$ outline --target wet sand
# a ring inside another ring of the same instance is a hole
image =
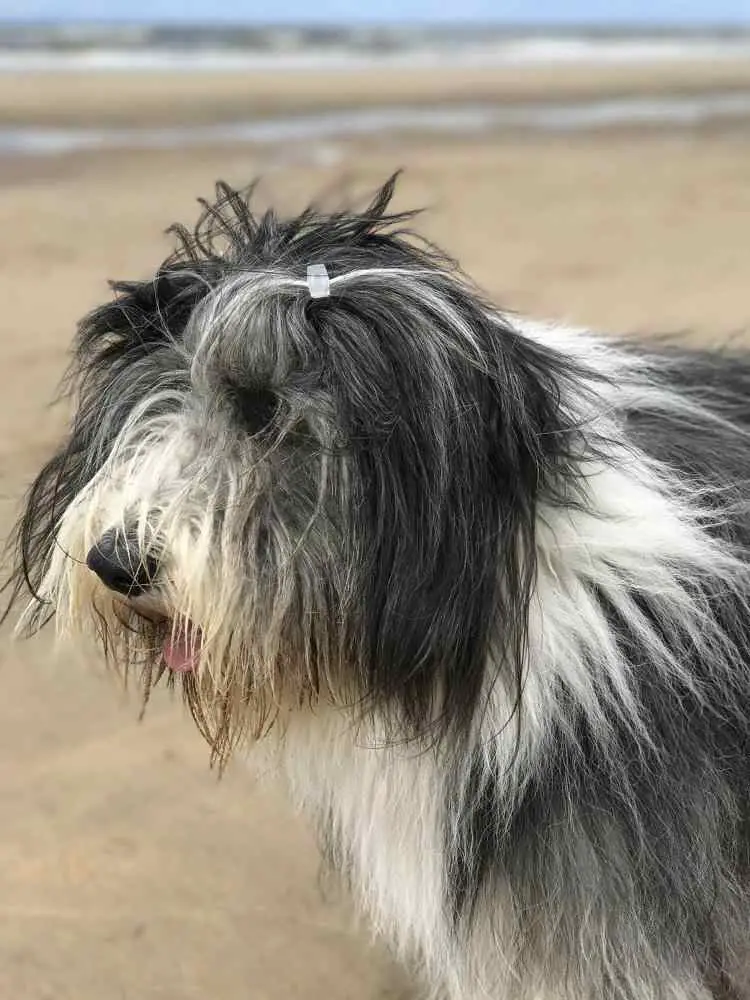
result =
[[[418,106],[476,102],[561,101],[599,97],[733,92],[750,88],[750,61],[720,60],[637,64],[494,67],[446,66],[426,68],[390,67],[315,71],[303,69],[192,73],[147,71],[140,73],[115,71],[93,75],[84,72],[0,74],[0,125],[70,126],[84,123],[94,126],[137,126],[231,122],[263,115],[378,106],[383,104]]]

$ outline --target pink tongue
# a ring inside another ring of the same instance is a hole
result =
[[[193,632],[184,630],[180,630],[165,640],[163,647],[163,657],[167,667],[173,672],[182,673],[188,673],[194,670],[197,664],[200,653],[200,637]]]

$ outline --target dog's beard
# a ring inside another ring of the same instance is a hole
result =
[[[223,765],[239,742],[262,738],[278,720],[283,709],[316,699],[319,693],[318,671],[286,635],[273,638],[265,631],[260,644],[244,626],[229,630],[215,627],[213,609],[206,609],[204,616],[196,606],[188,613],[166,603],[116,597],[95,581],[83,581],[86,570],[75,564],[60,587],[71,591],[65,604],[57,604],[58,630],[92,637],[104,653],[105,662],[126,681],[135,676],[141,692],[143,712],[157,684],[180,688],[199,730],[211,746],[213,759]]]
[[[180,689],[200,731],[211,746],[213,758],[223,765],[238,742],[263,736],[277,719],[283,701],[282,682],[278,674],[278,664],[260,660],[256,649],[236,635],[228,642],[181,611],[163,606],[144,608],[138,600],[130,601],[111,596],[102,586],[94,585],[94,591],[88,600],[77,594],[74,607],[68,606],[68,613],[61,613],[58,606],[59,629],[93,637],[103,651],[105,660],[126,682],[134,676],[139,684],[144,712],[156,685],[162,684]]]

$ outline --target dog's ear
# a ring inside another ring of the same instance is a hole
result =
[[[216,276],[198,273],[181,265],[164,264],[152,279],[147,281],[115,281],[110,283],[114,294],[112,299],[89,313],[80,323],[76,343],[77,375],[85,366],[129,363],[168,343],[179,342],[190,317],[197,305],[211,292]]]
[[[74,452],[70,442],[44,465],[27,492],[19,519],[6,545],[4,562],[12,568],[2,588],[5,604],[0,613],[0,623],[5,622],[21,598],[31,598],[36,604],[35,613],[28,617],[27,634],[34,633],[51,619],[53,612],[40,595],[40,588],[55,542],[59,519],[78,492],[79,473],[84,454]]]
[[[565,359],[541,348],[498,318],[487,315],[469,294],[452,286],[438,291],[451,307],[416,316],[413,307],[407,313],[385,293],[379,372],[360,351],[358,374],[348,382],[349,430],[359,493],[353,505],[354,538],[366,542],[355,560],[361,573],[357,603],[361,615],[359,656],[364,690],[372,702],[398,712],[393,731],[423,733],[431,727],[467,729],[496,678],[507,684],[512,706],[518,702],[524,669],[528,608],[535,576],[535,530],[538,505],[543,496],[549,503],[570,487],[576,432],[562,404],[563,384],[572,378]],[[377,321],[370,315],[369,329],[377,328]],[[407,328],[418,320],[420,329]]]

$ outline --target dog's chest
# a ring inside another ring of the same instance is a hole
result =
[[[331,714],[328,718],[315,717],[289,726],[278,748],[278,758],[296,804],[315,822],[337,868],[345,875],[379,933],[383,933],[402,954],[415,955],[430,964],[438,960],[445,895],[444,786],[435,757],[429,753],[417,753],[413,748],[388,746],[372,732],[368,740],[361,729],[355,734],[342,717]]]

